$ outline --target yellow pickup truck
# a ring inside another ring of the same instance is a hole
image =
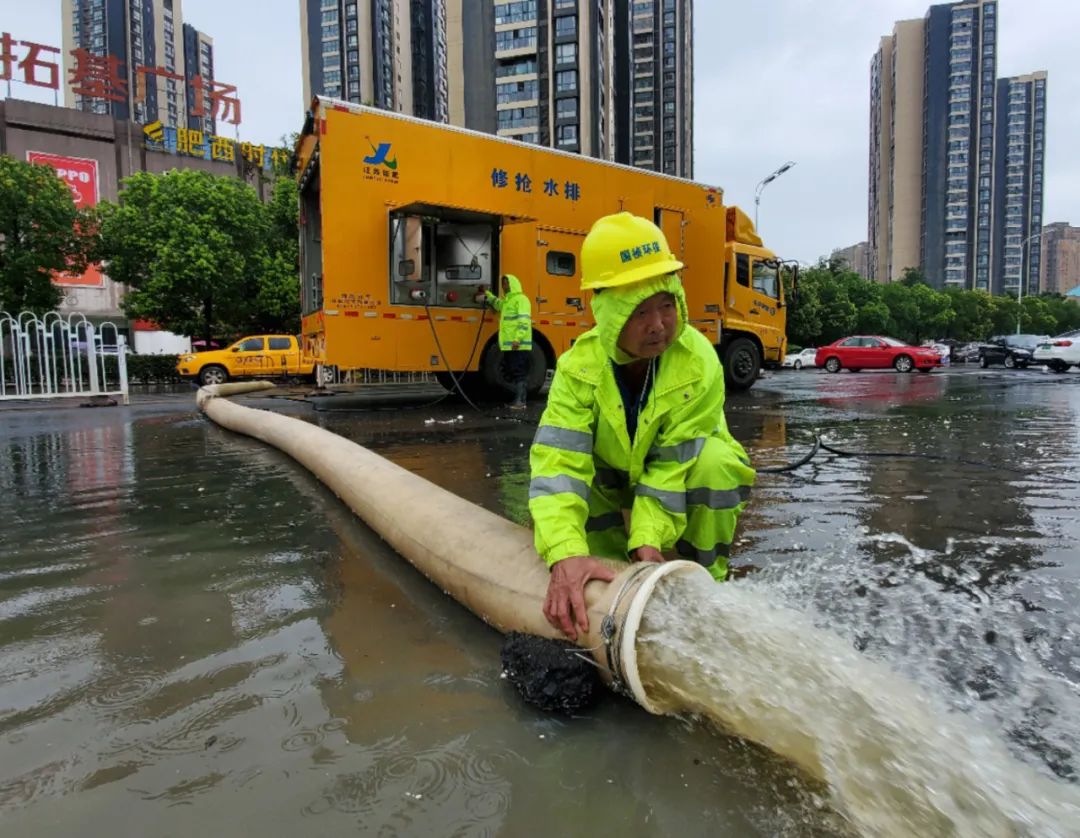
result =
[[[225,383],[231,379],[282,376],[313,376],[315,360],[304,356],[301,352],[297,338],[291,335],[257,335],[242,338],[227,348],[220,350],[181,355],[176,367],[177,373],[184,378],[196,378],[201,385]]]

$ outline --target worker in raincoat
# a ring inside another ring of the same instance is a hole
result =
[[[513,391],[513,401],[509,407],[516,409],[525,409],[532,341],[531,303],[527,295],[522,292],[520,280],[514,275],[504,275],[501,279],[502,298],[485,290],[487,302],[500,314],[499,333],[499,343],[504,374]]]
[[[666,553],[699,562],[718,580],[725,579],[736,523],[748,500],[755,474],[741,445],[729,433],[724,414],[724,375],[713,344],[687,321],[687,307],[678,272],[683,266],[671,251],[661,230],[649,221],[625,212],[598,219],[582,245],[582,290],[593,290],[592,307],[596,324],[560,357],[545,409],[531,448],[530,510],[534,523],[536,549],[552,571],[544,611],[549,622],[572,639],[588,628],[583,589],[590,579],[611,580],[615,573],[595,557],[662,563]]]

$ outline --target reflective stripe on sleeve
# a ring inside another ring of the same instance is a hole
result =
[[[733,509],[750,498],[752,488],[748,486],[739,486],[738,488],[729,490],[720,490],[705,488],[698,488],[688,489],[686,493],[686,503],[693,505],[702,505],[714,510]]]
[[[658,500],[667,511],[680,514],[686,512],[687,497],[685,492],[664,491],[644,484],[639,483],[634,490],[635,495],[652,497]]]
[[[567,493],[575,494],[587,501],[590,494],[590,487],[582,480],[566,475],[560,475],[552,477],[535,477],[530,481],[529,490],[529,500],[556,494]]]
[[[531,319],[531,314],[513,314],[511,315],[503,315],[502,318],[504,320],[516,320]]]
[[[568,451],[591,455],[593,448],[593,437],[591,432],[573,430],[547,425],[542,425],[538,429],[532,443]]]
[[[699,437],[671,446],[655,446],[650,449],[648,458],[652,460],[673,461],[681,464],[689,462],[699,456],[705,444],[705,437]]]

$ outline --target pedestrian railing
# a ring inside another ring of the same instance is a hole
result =
[[[0,400],[46,399],[97,396],[117,396],[128,404],[128,383],[126,361],[126,340],[113,323],[107,321],[96,328],[81,312],[65,316],[52,311],[39,318],[28,311],[16,316],[0,310]]]

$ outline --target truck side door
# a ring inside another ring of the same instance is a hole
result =
[[[268,347],[267,352],[268,366],[267,373],[277,375],[293,375],[298,372],[299,356],[295,338],[284,336],[272,336],[267,339]]]
[[[229,371],[231,376],[257,376],[265,373],[266,357],[264,336],[246,338],[233,347],[229,363]]]
[[[534,325],[543,330],[546,324],[541,324],[539,320],[549,320],[551,326],[563,326],[571,323],[578,324],[589,316],[587,310],[587,299],[580,287],[580,265],[578,256],[584,236],[578,233],[550,228],[537,228],[537,281],[533,307]],[[553,338],[553,346],[558,354],[569,347],[554,345],[560,341]]]

